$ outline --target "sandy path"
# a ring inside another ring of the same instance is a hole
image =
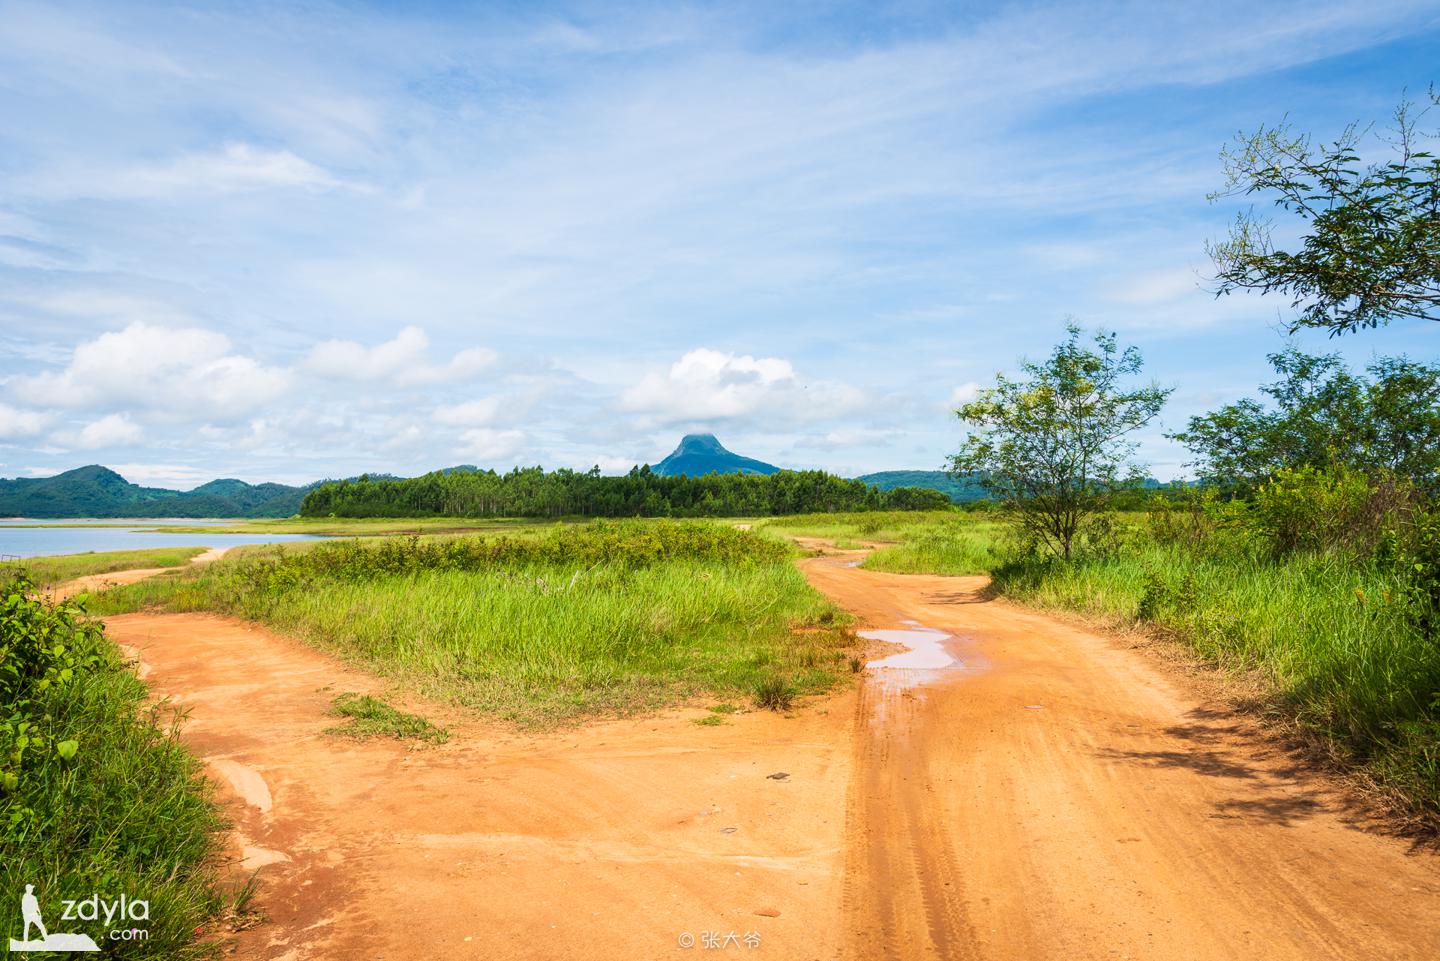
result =
[[[847,567],[853,556],[812,558],[803,563],[812,583],[877,628],[914,627],[907,620],[957,635],[947,645],[967,669],[934,673],[925,686],[905,689],[904,674],[874,671],[859,696],[846,830],[845,957],[859,959],[1154,959],[1164,961],[1440,958],[1440,865],[1435,857],[1348,823],[1344,802],[1220,705],[1204,703],[1167,676],[1150,656],[1040,615],[979,597],[986,579],[881,574]]]
[[[240,933],[237,958],[248,959],[590,959],[673,958],[704,950],[704,932],[760,934],[759,958],[828,959],[838,955],[842,827],[850,756],[843,733],[854,707],[844,696],[792,719],[764,712],[738,716],[722,727],[690,724],[695,709],[640,721],[605,722],[547,737],[508,735],[460,723],[449,744],[412,751],[394,741],[355,742],[324,735],[330,698],[341,690],[374,690],[377,681],[295,641],[238,621],[208,615],[136,615],[107,618],[108,633],[140,657],[147,682],[191,711],[185,737],[224,786],[249,867],[261,867],[258,905],[274,922]],[[447,719],[436,705],[411,705],[437,720]],[[697,940],[688,952],[678,946],[685,932]]]
[[[88,575],[68,581],[53,588],[46,593],[54,600],[63,600],[82,593],[89,593],[134,583],[159,574],[181,569],[182,565],[176,567],[162,568],[142,568]],[[231,548],[210,548],[191,558],[189,563],[194,564],[210,563],[221,558]]]

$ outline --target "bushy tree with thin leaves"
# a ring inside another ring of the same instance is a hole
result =
[[[1325,329],[1336,335],[1379,326],[1397,318],[1440,320],[1440,135],[1440,131],[1425,131],[1426,110],[1440,104],[1440,97],[1433,88],[1424,109],[1405,101],[1397,110],[1389,132],[1351,124],[1331,143],[1319,143],[1284,124],[1241,135],[1222,154],[1227,184],[1211,198],[1266,195],[1293,220],[1302,221],[1304,236],[1293,250],[1280,249],[1274,241],[1274,224],[1251,211],[1240,213],[1225,240],[1208,247],[1216,269],[1217,295],[1245,289],[1288,295],[1296,315],[1288,322],[1292,332],[1303,327]]]
[[[955,412],[972,430],[950,462],[955,474],[978,473],[985,484],[1010,509],[1023,534],[1053,555],[1069,561],[1082,531],[1118,491],[1139,481],[1140,467],[1131,461],[1137,446],[1129,437],[1156,417],[1172,390],[1155,385],[1126,386],[1142,370],[1143,358],[1134,346],[1121,349],[1114,333],[1097,332],[1091,347],[1082,342],[1082,328],[1070,323],[1067,337],[1044,362],[1023,361],[1019,379],[998,374],[995,383]]]

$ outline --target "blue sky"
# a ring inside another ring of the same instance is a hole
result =
[[[377,469],[409,474],[453,463],[623,468],[663,457],[683,432],[703,428],[750,457],[841,472],[940,467],[961,436],[952,404],[1024,355],[1044,355],[1068,318],[1117,330],[1146,354],[1148,373],[1177,391],[1141,454],[1160,478],[1182,474],[1186,453],[1160,436],[1192,415],[1256,390],[1287,307],[1272,297],[1213,298],[1201,288],[1205,240],[1220,237],[1238,206],[1204,199],[1221,181],[1218,150],[1237,131],[1281,119],[1326,136],[1353,120],[1383,120],[1401,96],[1440,80],[1440,3],[676,4],[0,4],[0,444],[0,476],[32,476],[99,461],[140,482],[185,487],[219,476],[297,481]],[[1377,353],[1440,357],[1440,324],[1411,321],[1335,341],[1309,333],[1299,343],[1364,361]]]

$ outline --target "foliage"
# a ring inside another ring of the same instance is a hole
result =
[[[1296,251],[1281,250],[1274,245],[1272,224],[1247,211],[1238,216],[1227,240],[1209,248],[1217,270],[1218,293],[1247,290],[1287,294],[1297,314],[1290,326],[1326,329],[1336,335],[1378,326],[1396,318],[1440,319],[1440,159],[1432,152],[1440,135],[1419,130],[1428,107],[1417,112],[1412,103],[1402,103],[1396,112],[1394,129],[1372,140],[1372,129],[1350,125],[1331,144],[1319,143],[1284,124],[1243,135],[1222,154],[1227,184],[1217,196],[1269,195],[1277,207],[1301,221],[1307,231]],[[1388,147],[1390,156],[1381,163],[1364,160]],[[1440,103],[1432,89],[1430,101]]]
[[[1139,372],[1144,362],[1135,347],[1120,350],[1114,334],[1097,333],[1093,350],[1080,344],[1081,328],[1071,323],[1067,337],[1045,362],[1023,362],[1024,380],[997,375],[996,383],[959,409],[956,414],[975,429],[951,461],[956,473],[978,472],[986,485],[1012,510],[1022,532],[1049,553],[1069,560],[1083,527],[1127,483],[1138,483],[1138,469],[1128,462],[1137,446],[1125,438],[1155,418],[1171,391],[1154,384],[1126,389],[1121,382]]]
[[[1332,550],[1363,557],[1373,554],[1386,532],[1396,528],[1408,512],[1409,488],[1384,477],[1373,484],[1357,471],[1346,468],[1323,470],[1307,466],[1279,469],[1272,480],[1258,488],[1248,511],[1251,525],[1277,555]]]
[[[58,909],[61,900],[125,895],[150,902],[149,939],[106,943],[109,957],[183,959],[208,956],[212,950],[196,936],[221,907],[210,865],[221,826],[197,761],[181,746],[172,720],[161,707],[147,707],[145,688],[97,626],[85,621],[75,604],[50,605],[35,595],[23,578],[0,585],[4,606],[0,618],[0,707],[8,734],[4,789],[0,799],[0,937],[19,937],[19,899],[25,884],[34,884],[48,912]]]
[[[934,491],[882,491],[861,482],[839,478],[820,471],[782,471],[768,475],[736,473],[698,476],[662,476],[643,466],[621,476],[603,476],[597,468],[585,473],[563,469],[551,472],[536,468],[517,468],[503,475],[492,471],[432,473],[417,478],[345,481],[323,484],[306,496],[300,512],[306,516],[357,516],[564,517],[681,517],[748,516],[877,509],[933,509],[948,504],[944,495]]]
[[[1281,379],[1260,389],[1270,402],[1248,398],[1189,420],[1187,430],[1170,435],[1185,444],[1197,458],[1194,463],[1203,479],[1233,492],[1247,493],[1285,467],[1346,468],[1368,474],[1388,471],[1434,493],[1440,485],[1440,366],[1396,358],[1379,358],[1367,366],[1368,377],[1350,372],[1338,355],[1312,356],[1291,347],[1268,357]]]

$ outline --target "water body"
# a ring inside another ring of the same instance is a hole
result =
[[[0,522],[0,558],[48,556],[81,553],[173,547],[227,548],[236,546],[320,539],[317,535],[276,533],[235,534],[214,532],[167,533],[162,529],[172,526],[199,526],[230,523],[224,520],[163,519],[159,520],[59,520],[31,521],[16,519]],[[83,525],[72,527],[33,527],[37,523],[72,524]]]

